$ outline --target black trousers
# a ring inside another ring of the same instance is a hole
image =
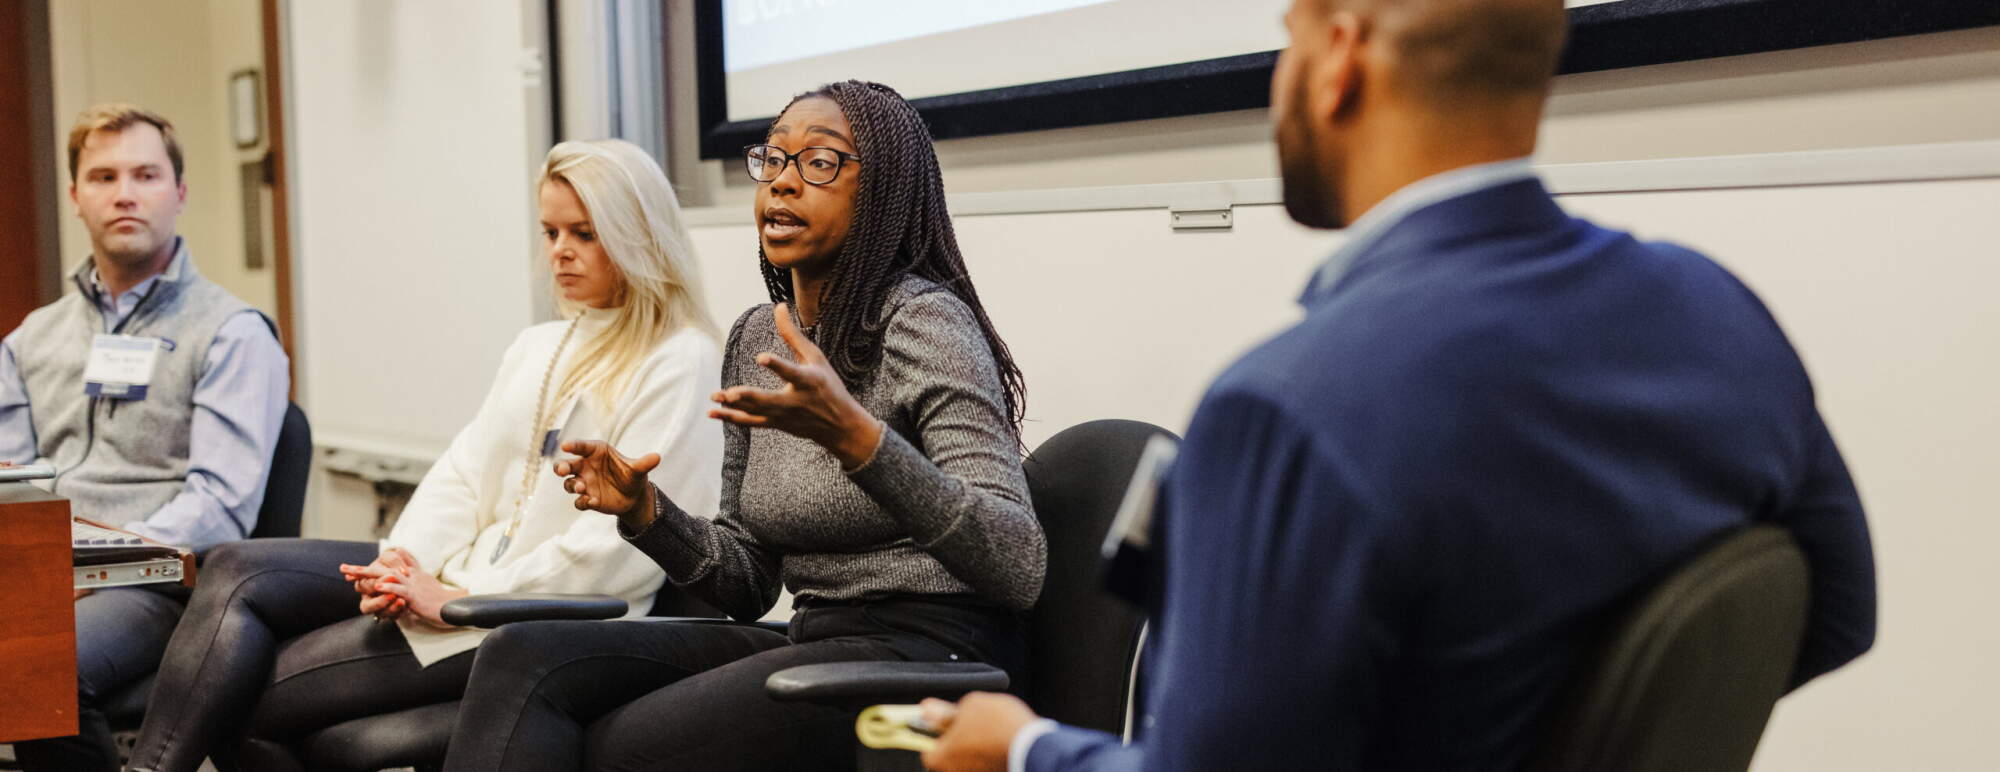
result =
[[[211,753],[220,768],[282,769],[302,766],[285,756],[289,744],[308,733],[350,719],[458,699],[471,672],[471,651],[420,668],[399,628],[358,613],[359,596],[337,570],[340,563],[367,564],[378,555],[373,543],[291,539],[258,539],[227,544],[214,550],[203,565],[194,594],[161,663],[139,739],[129,762],[132,768],[192,772]],[[260,758],[238,764],[237,749],[248,744]]]
[[[505,770],[790,770],[851,769],[854,763],[853,713],[839,708],[770,700],[763,684],[771,673],[797,665],[841,661],[986,661],[1009,671],[1016,684],[1025,683],[1026,642],[1018,614],[996,608],[912,599],[853,605],[809,606],[794,616],[789,637],[749,626],[650,621],[516,623],[500,628],[482,644],[450,744],[447,770],[458,772]]]

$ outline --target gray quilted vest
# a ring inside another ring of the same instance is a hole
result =
[[[52,490],[70,499],[74,514],[113,524],[145,519],[181,492],[188,467],[194,390],[211,343],[224,320],[251,307],[196,272],[184,238],[166,270],[115,332],[120,334],[159,338],[172,342],[157,358],[152,381],[144,399],[130,400],[86,396],[83,375],[95,335],[108,332],[90,282],[92,263],[87,259],[71,276],[81,290],[31,313],[18,329],[16,357],[26,385],[39,456],[53,463],[58,473]]]

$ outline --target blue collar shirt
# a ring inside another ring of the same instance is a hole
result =
[[[149,538],[198,550],[243,537],[254,529],[277,439],[287,409],[290,381],[288,358],[267,320],[257,311],[245,311],[224,321],[209,345],[193,398],[196,409],[191,424],[186,488],[146,520],[116,525]],[[0,341],[0,461],[27,463],[42,461],[30,410],[30,398],[14,346],[15,330]],[[168,268],[113,297],[94,268],[73,274],[75,285],[100,313],[106,334],[116,331],[160,281],[181,281],[192,258],[184,240],[179,240]]]

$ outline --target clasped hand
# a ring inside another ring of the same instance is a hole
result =
[[[868,462],[881,439],[881,425],[850,393],[822,351],[797,328],[785,303],[774,307],[774,320],[778,333],[793,355],[791,361],[771,352],[760,353],[755,360],[785,382],[779,390],[734,385],[711,396],[719,406],[709,411],[709,417],[740,425],[776,429],[817,443],[834,455],[847,470]],[[556,462],[554,472],[564,478],[564,491],[577,495],[574,507],[618,516],[630,531],[642,530],[652,520],[652,490],[645,475],[661,463],[656,452],[630,459],[602,441],[569,441],[561,449],[578,457]]]
[[[359,604],[360,611],[383,620],[407,618],[440,629],[453,627],[441,618],[441,606],[450,600],[467,595],[469,591],[447,587],[433,575],[422,570],[415,557],[402,548],[389,548],[368,566],[341,564],[340,571],[361,597]]]

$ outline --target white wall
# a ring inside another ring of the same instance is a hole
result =
[[[1150,421],[1180,432],[1209,379],[1243,350],[1298,318],[1295,299],[1309,271],[1339,242],[1339,235],[1310,231],[1288,221],[1280,206],[1239,207],[1233,232],[1172,232],[1161,210],[958,217],[954,226],[984,304],[1028,379],[1026,442],[1030,446],[1071,425],[1096,418],[1127,418]],[[769,302],[756,267],[755,230],[748,224],[694,228],[693,235],[713,304],[725,325],[750,304]]]
[[[2000,462],[2000,412],[1990,401],[2000,381],[2000,306],[1989,298],[2000,277],[1993,246],[2000,240],[2000,177],[1979,180],[1562,196],[1563,205],[1582,216],[1701,249],[1738,273],[1771,307],[1815,377],[1821,409],[1846,456],[1870,513],[1881,581],[1882,636],[1874,652],[1781,702],[1755,768],[1761,772],[1904,769],[1965,770],[1997,768],[2000,756],[1982,731],[2000,718],[1986,692],[2000,680],[2000,663],[1986,654],[2000,644],[2000,624],[1981,610],[2000,570],[1986,555],[2000,534],[1984,484]],[[1136,418],[1180,430],[1206,382],[1234,355],[1297,317],[1294,301],[1307,273],[1339,238],[1293,226],[1278,206],[1240,207],[1234,232],[1174,234],[1160,211],[961,216],[956,227],[984,299],[1029,379],[1029,445],[1075,422],[1100,417]],[[696,228],[695,238],[717,308],[736,308],[765,299],[754,270],[753,231],[747,224]]]
[[[246,191],[241,184],[241,164],[262,162],[270,146],[269,109],[262,110],[266,122],[259,142],[251,147],[237,147],[231,128],[228,85],[234,72],[253,69],[259,72],[259,103],[264,99],[261,87],[270,74],[264,64],[262,13],[260,0],[206,0],[210,10],[210,32],[212,36],[206,82],[216,95],[216,106],[224,116],[210,140],[214,160],[209,175],[217,197],[215,204],[234,207],[229,216],[232,230],[226,241],[204,248],[218,258],[206,264],[213,267],[211,277],[275,319],[278,293],[275,271],[275,235],[269,187],[262,184]],[[259,239],[262,261],[258,267],[249,267],[241,213],[245,194],[256,197],[261,219]]]
[[[1739,274],[1771,307],[1804,359],[1817,387],[1820,407],[1849,464],[1869,513],[1880,582],[1880,635],[1874,651],[1780,703],[1754,769],[1764,772],[1819,770],[1983,770],[2000,768],[2000,752],[1988,732],[2000,717],[1989,690],[2000,681],[2000,663],[1990,655],[2000,644],[2000,622],[1985,612],[2000,572],[1989,553],[2000,532],[1986,483],[2000,463],[2000,413],[1991,400],[2000,383],[2000,309],[1989,293],[2000,281],[1993,244],[2000,243],[2000,178],[1974,181],[1587,196],[1564,201],[1574,212],[1700,248]]]
[[[507,345],[534,317],[539,285],[532,278],[537,253],[531,185],[547,136],[540,77],[522,43],[542,33],[527,17],[535,2],[353,0],[290,3],[288,19],[296,251],[301,397],[320,445],[364,445],[406,455],[434,457],[475,411]],[[373,496],[353,480],[316,475],[306,528],[311,535],[365,538],[373,522]]]
[[[1558,77],[1537,158],[1545,163],[1576,163],[1745,154],[1958,141],[2000,136],[2000,27]],[[1278,175],[1266,110],[1249,111],[940,141],[938,148],[948,190],[957,193],[1268,178]],[[737,161],[707,161],[696,178],[676,180],[699,199],[746,211],[753,188]]]
[[[2000,177],[1980,180],[1563,196],[1564,204],[1585,216],[1702,248],[1743,276],[1773,308],[1815,376],[1823,412],[1847,455],[1872,518],[1881,582],[1881,636],[1875,652],[1780,703],[1755,766],[1759,772],[2000,769],[2000,751],[1985,740],[2000,711],[1986,696],[2000,675],[1990,653],[2000,642],[2000,619],[1980,612],[2000,573],[1986,554],[2000,532],[1981,484],[2000,463],[2000,413],[1989,397],[2000,388],[2000,306],[1987,296],[2000,279],[1994,244],[2000,244]],[[1181,428],[1202,386],[1228,358],[1289,321],[1303,276],[1339,239],[1292,227],[1277,206],[1240,207],[1231,233],[1172,233],[1159,210],[960,216],[957,230],[983,295],[1029,378],[1030,443],[1082,418],[1122,415]],[[1538,160],[1560,164],[1826,150],[2000,139],[2000,27],[1560,78]],[[1273,177],[1276,165],[1263,110],[940,142],[948,189],[956,193]],[[749,189],[732,164],[708,162],[724,185],[696,237],[721,309],[760,300],[747,217]]]

